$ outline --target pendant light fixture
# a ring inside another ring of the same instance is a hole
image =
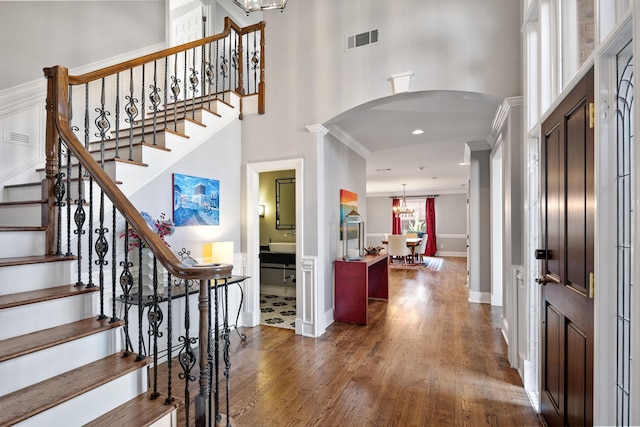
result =
[[[251,12],[261,11],[273,9],[279,9],[282,11],[285,7],[288,0],[234,0],[235,3],[240,7],[248,14]]]
[[[413,216],[413,215],[415,211],[414,209],[407,206],[406,199],[406,184],[402,184],[403,186],[403,197],[401,206],[397,207],[394,207],[394,211],[395,213],[400,215],[401,216]]]

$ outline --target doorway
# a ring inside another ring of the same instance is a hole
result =
[[[593,69],[591,69],[542,125],[541,188],[542,199],[541,210],[543,249],[539,257],[543,258],[541,284],[543,283],[541,315],[542,347],[541,412],[549,426],[593,425],[593,356],[594,352],[593,293],[594,249],[594,139],[593,123],[589,119],[594,97]]]
[[[502,135],[497,138],[496,147],[491,160],[491,230],[491,306],[503,307],[503,203],[504,194],[503,187],[503,152]]]
[[[292,288],[291,292],[295,297],[296,312],[295,317],[295,334],[302,334],[303,326],[301,313],[308,311],[312,308],[307,306],[313,302],[302,299],[301,280],[291,280],[301,277],[301,261],[303,257],[303,193],[304,184],[302,164],[302,159],[285,160],[255,163],[247,163],[247,271],[251,279],[246,291],[246,303],[243,321],[248,325],[255,326],[261,323],[260,296],[261,266],[260,261],[261,241],[260,237],[261,211],[261,204],[265,204],[265,219],[267,214],[267,208],[266,203],[261,203],[260,182],[260,174],[288,170],[295,172],[295,229],[282,230],[282,234],[294,234],[294,236],[285,236],[295,243],[295,266],[287,268],[289,279],[285,273],[284,278]],[[268,241],[263,247],[268,245]]]
[[[296,307],[296,252],[295,195],[296,181],[295,170],[277,170],[279,171],[260,172],[259,177],[259,196],[260,274],[259,280],[260,292],[260,302],[261,320],[259,324],[287,329],[295,329]]]

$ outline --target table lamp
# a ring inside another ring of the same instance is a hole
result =
[[[232,241],[221,242],[215,241],[217,242],[208,242],[204,244],[202,252],[203,260],[206,263],[216,263],[233,265],[234,257],[234,245]]]

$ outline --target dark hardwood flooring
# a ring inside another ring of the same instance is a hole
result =
[[[266,326],[242,329],[247,335],[247,342],[240,342],[236,334],[232,334],[230,397],[230,413],[234,426],[468,426],[540,426],[539,419],[529,402],[517,372],[508,366],[506,347],[495,319],[499,318],[490,305],[469,304],[466,286],[466,258],[446,258],[441,271],[390,270],[390,301],[369,300],[369,326],[361,326],[336,322],[318,339],[298,337],[290,330]],[[176,394],[182,395],[183,383],[174,382]],[[191,401],[198,391],[196,381],[191,387]],[[184,425],[184,414],[180,413],[180,425]]]

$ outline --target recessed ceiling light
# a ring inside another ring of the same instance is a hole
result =
[[[411,132],[414,135],[419,135],[424,133],[424,130],[420,129],[417,129]]]

